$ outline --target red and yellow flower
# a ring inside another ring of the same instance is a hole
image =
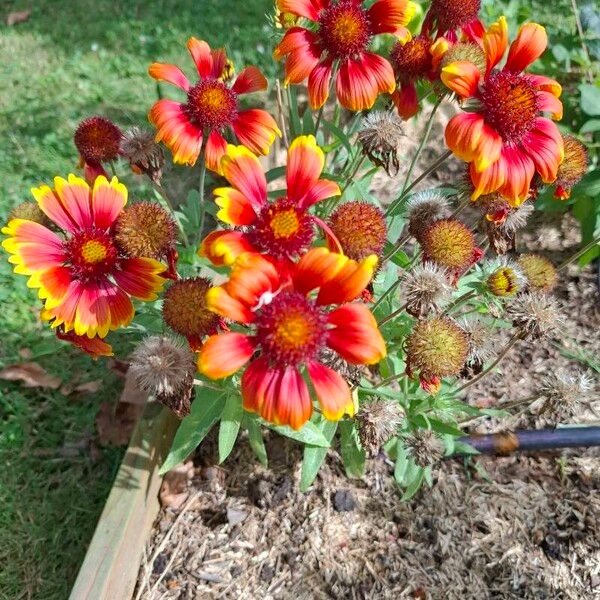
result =
[[[135,314],[131,297],[146,301],[155,299],[165,280],[161,275],[166,267],[154,259],[140,257],[130,258],[119,252],[112,228],[127,201],[127,188],[114,177],[110,183],[103,175],[97,178],[92,188],[81,178],[69,174],[68,179],[54,178],[54,189],[46,185],[31,190],[41,210],[62,232],[62,236],[36,222],[23,219],[13,219],[1,231],[9,236],[1,245],[11,254],[9,261],[15,265],[14,272],[29,276],[28,286],[37,289],[39,297],[45,302],[42,316],[62,337],[85,349],[91,342],[82,342],[83,335],[94,342],[95,354],[107,354],[111,348],[98,343],[98,338],[104,338],[110,331],[129,324]]]
[[[447,125],[445,136],[447,145],[457,156],[470,164],[470,174],[474,187],[472,199],[476,200],[479,196],[498,192],[507,199],[512,206],[517,206],[528,197],[532,180],[536,172],[546,184],[555,181],[563,156],[563,141],[557,127],[546,115],[555,120],[562,119],[561,86],[554,80],[542,75],[527,74],[522,71],[543,53],[547,45],[547,36],[543,27],[534,23],[527,23],[521,27],[517,36],[510,46],[506,63],[500,70],[496,69],[508,45],[507,21],[502,17],[484,33],[482,44],[487,60],[487,67],[484,74],[471,62],[459,61],[449,64],[442,69],[441,80],[464,101],[469,100],[470,111],[454,116]]]
[[[214,190],[216,202],[220,209],[216,216],[225,223],[242,229],[213,232],[206,237],[198,253],[209,258],[214,265],[232,264],[240,253],[248,251],[268,254],[278,259],[292,259],[306,252],[314,238],[314,224],[328,228],[320,219],[308,213],[308,209],[316,203],[341,193],[337,183],[320,177],[324,166],[324,155],[313,136],[300,136],[291,143],[287,156],[286,179],[287,189],[284,196],[272,202],[268,200],[266,178],[258,158],[244,146],[228,146],[226,155],[221,162],[221,171],[232,187],[222,187]]]
[[[267,81],[259,69],[253,66],[247,67],[241,71],[232,85],[228,84],[231,68],[224,49],[212,50],[206,42],[192,37],[188,40],[187,47],[196,66],[199,79],[193,86],[186,76],[177,66],[161,63],[153,63],[149,68],[149,75],[159,81],[165,81],[182,89],[188,95],[184,103],[166,99],[158,100],[150,110],[149,119],[157,129],[156,141],[163,141],[172,151],[174,163],[194,165],[200,153],[204,135],[208,136],[205,149],[207,168],[218,172],[220,159],[225,154],[227,143],[222,134],[230,127],[241,143],[257,154],[267,154],[273,141],[282,134],[269,113],[260,109],[240,110],[238,96],[267,89]]]
[[[312,108],[317,109],[324,105],[329,95],[331,77],[335,69],[336,96],[343,107],[353,111],[370,109],[380,93],[392,93],[396,86],[393,70],[389,62],[380,56],[367,51],[373,35],[390,33],[402,40],[408,40],[411,36],[406,26],[414,14],[415,4],[409,0],[378,0],[369,8],[364,7],[366,3],[359,0],[276,0],[279,10],[307,19],[314,23],[315,31],[299,25],[288,30],[274,52],[275,59],[285,58],[285,84],[298,84],[308,78],[309,101]]]
[[[260,414],[266,421],[299,429],[311,416],[313,407],[305,376],[309,378],[325,418],[338,421],[344,414],[353,414],[354,407],[349,386],[340,374],[322,363],[320,357],[323,350],[330,348],[351,364],[376,364],[386,355],[385,344],[372,314],[364,304],[352,302],[361,294],[372,278],[377,261],[375,255],[358,262],[320,247],[312,249],[288,269],[280,269],[275,261],[258,254],[246,253],[239,256],[226,283],[207,292],[207,306],[221,316],[244,325],[244,331],[210,336],[200,353],[198,366],[201,373],[212,379],[228,377],[250,362],[242,377],[241,384],[244,409]],[[329,305],[340,305],[330,310]]]

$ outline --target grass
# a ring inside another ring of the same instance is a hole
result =
[[[4,141],[0,159],[0,222],[4,223],[11,209],[29,196],[29,187],[76,170],[77,158],[71,135],[79,120],[93,114],[106,114],[121,125],[146,122],[146,112],[156,96],[156,87],[145,71],[152,60],[179,62],[189,73],[192,66],[184,46],[189,34],[209,40],[214,47],[234,39],[233,63],[269,63],[269,40],[263,31],[265,14],[272,5],[268,0],[222,0],[218,2],[170,0],[154,1],[65,0],[3,1],[0,17],[2,23],[9,12],[33,8],[28,22],[12,27],[0,26],[0,137]],[[0,552],[0,600],[28,598],[50,600],[67,598],[122,456],[121,449],[102,449],[92,457],[84,442],[94,434],[94,418],[100,402],[115,400],[120,386],[104,361],[95,362],[61,345],[38,320],[35,294],[27,288],[23,277],[15,277],[5,260],[0,260],[0,367],[22,360],[19,353],[27,347],[41,366],[68,381],[76,377],[79,382],[102,380],[103,386],[99,393],[80,397],[66,396],[57,391],[26,389],[15,383],[0,382],[0,530],[3,536]]]

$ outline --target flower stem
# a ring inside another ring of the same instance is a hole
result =
[[[503,349],[492,363],[477,376],[460,387],[456,391],[457,394],[477,383],[487,375],[500,363],[518,341],[525,338],[521,332],[516,332]]]
[[[373,306],[371,312],[374,312],[389,295],[400,285],[401,281],[399,278],[395,283],[390,286],[381,296]]]
[[[566,260],[557,267],[557,273],[563,270],[582,256],[589,250],[595,246],[595,245],[600,244],[600,236],[591,241],[586,245],[579,251]]]
[[[453,302],[443,311],[442,316],[444,316],[448,314],[452,311],[461,306],[477,294],[476,290],[471,290],[463,294]]]
[[[152,185],[159,194],[163,199],[168,208],[177,224],[181,233],[182,239],[185,247],[189,247],[189,239],[182,224],[180,220],[177,216],[175,212],[174,207],[169,197],[161,183],[152,181]]]
[[[405,304],[382,319],[378,322],[378,327],[380,327],[394,318],[404,311],[406,310],[407,304],[406,302]]]
[[[199,188],[199,197],[200,219],[198,234],[198,241],[202,239],[202,235],[204,226],[206,209],[205,204],[205,190],[206,160],[205,162],[206,149],[209,132],[205,131],[202,140],[199,156],[200,168],[198,190]]]

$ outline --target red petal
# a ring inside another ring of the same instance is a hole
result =
[[[448,147],[453,153],[466,162],[472,162],[477,156],[477,150],[484,125],[484,119],[482,115],[478,113],[461,113],[456,115],[448,122],[445,132],[445,140]]]
[[[223,136],[217,131],[213,130],[208,137],[206,148],[205,162],[208,169],[221,175],[222,174],[221,167],[221,161],[227,150],[227,142]]]
[[[331,75],[332,73],[332,59],[330,58],[314,67],[310,73],[308,83],[308,88],[309,100],[311,108],[315,110],[321,108],[329,97]]]
[[[201,78],[205,78],[211,76],[213,64],[213,59],[209,45],[205,41],[199,40],[193,37],[190,37],[187,43],[187,47],[197,68],[198,73]]]
[[[517,37],[512,43],[510,47],[508,57],[504,69],[506,70],[518,72],[522,71],[541,56],[547,47],[548,38],[544,28],[540,25],[536,23],[526,23],[520,27]]]
[[[198,360],[198,370],[204,375],[212,379],[218,379],[228,377],[240,369],[253,355],[255,348],[255,341],[248,336],[240,333],[226,333],[210,336],[205,342],[200,352]]]
[[[400,88],[395,91],[392,95],[392,100],[397,108],[398,112],[402,119],[407,120],[417,114],[419,107],[416,86],[411,82],[409,83],[401,83]]]
[[[271,146],[275,140],[281,133],[275,121],[271,115],[262,109],[249,109],[239,113],[236,120],[232,123],[232,127],[240,142],[256,154],[268,154]]]
[[[149,75],[156,80],[170,83],[182,89],[187,92],[189,90],[190,86],[189,82],[187,78],[180,68],[174,65],[162,63],[152,63],[148,70]]]
[[[348,60],[340,65],[336,81],[336,92],[338,99],[342,105],[349,110],[353,111],[366,110],[372,107],[378,95],[378,83],[373,77],[372,73],[366,73],[362,61]]]
[[[277,0],[277,6],[281,12],[291,13],[298,16],[304,17],[312,21],[317,21],[319,16],[319,12],[325,7],[329,5],[329,0]]]
[[[240,73],[237,78],[231,89],[237,94],[242,94],[265,90],[266,90],[268,85],[265,77],[257,67],[253,66],[249,66]]]
[[[349,386],[346,382],[338,373],[318,362],[311,362],[307,365],[310,378],[316,393],[317,398],[322,408],[323,416],[329,420],[336,421],[342,418],[344,414],[349,414],[351,417],[354,413],[354,407]]]

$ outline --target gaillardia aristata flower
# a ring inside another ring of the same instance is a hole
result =
[[[259,254],[247,253],[240,255],[233,266],[230,279],[224,284],[207,292],[207,305],[218,314],[244,326],[243,332],[232,332],[210,337],[201,351],[198,364],[201,374],[214,379],[228,377],[250,362],[242,377],[241,384],[244,409],[258,413],[267,421],[300,429],[312,414],[312,402],[304,374],[308,376],[326,419],[338,420],[346,413],[352,415],[354,408],[349,387],[341,375],[321,362],[321,353],[329,347],[351,364],[376,364],[386,355],[385,344],[372,314],[364,304],[351,302],[360,295],[371,279],[378,259],[373,255],[358,263],[343,255],[330,252],[327,248],[319,247],[311,250],[287,269],[278,268],[274,262]],[[330,310],[330,305],[341,305]]]
[[[534,23],[527,23],[521,27],[517,36],[510,46],[506,62],[500,71],[496,68],[503,56],[508,45],[507,21],[502,17],[485,32],[482,41],[487,60],[486,72],[482,74],[474,63],[459,60],[442,68],[441,80],[464,101],[468,101],[469,112],[464,112],[453,117],[448,124],[445,135],[447,145],[457,156],[470,164],[470,174],[474,187],[472,199],[498,191],[515,207],[528,197],[532,180],[536,172],[546,184],[555,181],[563,156],[563,140],[556,125],[545,115],[557,120],[562,118],[562,104],[559,99],[561,88],[557,82],[543,75],[525,74],[523,70],[541,56],[547,45],[547,36],[543,27]]]
[[[380,93],[392,93],[396,86],[393,70],[389,62],[380,56],[367,51],[373,36],[384,33],[392,33],[402,40],[410,40],[410,34],[406,26],[414,13],[415,5],[409,0],[378,0],[368,9],[361,0],[276,0],[279,10],[310,20],[314,29],[298,26],[289,29],[275,50],[274,55],[276,59],[286,58],[285,69],[285,83],[298,84],[308,78],[309,103],[313,109],[320,108],[328,98],[331,76],[336,68],[336,95],[342,106],[353,111],[370,109]]]
[[[165,81],[182,89],[187,95],[187,100],[183,103],[167,99],[158,100],[150,110],[149,119],[157,129],[156,141],[163,141],[171,151],[174,163],[194,165],[201,151],[203,136],[207,134],[206,147],[206,164],[209,169],[218,171],[220,159],[225,154],[227,143],[222,134],[231,127],[238,140],[256,154],[267,154],[272,143],[281,133],[274,120],[266,111],[259,109],[240,110],[238,96],[267,89],[267,81],[259,69],[253,66],[247,67],[241,71],[232,85],[228,86],[229,64],[225,49],[211,50],[207,43],[192,37],[188,40],[187,47],[197,68],[198,80],[193,86],[179,67],[170,64],[154,63],[149,67],[149,75],[159,81]]]
[[[458,33],[462,32],[470,37],[481,37],[485,29],[478,16],[481,5],[481,0],[433,0],[423,22],[422,33],[428,36],[435,31],[437,37],[443,36],[450,41],[454,43],[458,41]]]
[[[76,343],[77,339],[70,335],[104,338],[109,331],[128,324],[133,319],[134,309],[130,296],[142,300],[154,300],[165,279],[159,275],[165,271],[164,265],[151,258],[139,257],[131,258],[119,251],[112,227],[127,201],[127,188],[114,177],[110,183],[103,175],[97,178],[92,189],[82,178],[70,174],[67,180],[56,176],[53,189],[46,185],[31,190],[41,210],[62,232],[62,236],[38,223],[22,219],[13,219],[1,231],[9,236],[2,245],[12,255],[9,259],[17,273],[29,276],[28,286],[39,290],[38,295],[44,302],[43,319],[51,322],[52,328],[58,328],[62,338]]]
[[[268,254],[276,258],[294,258],[304,253],[313,241],[315,222],[326,228],[325,224],[316,217],[309,214],[308,209],[317,202],[340,194],[340,189],[336,182],[320,178],[325,159],[322,151],[317,145],[314,136],[300,136],[291,143],[287,156],[286,177],[287,190],[284,196],[270,203],[267,197],[267,182],[259,159],[243,146],[228,146],[227,153],[221,162],[221,170],[231,186],[214,189],[216,204],[221,207],[216,216],[226,224],[243,229],[213,232],[206,237],[199,251],[201,256],[206,256],[216,265],[231,264],[241,252],[250,251]]]

